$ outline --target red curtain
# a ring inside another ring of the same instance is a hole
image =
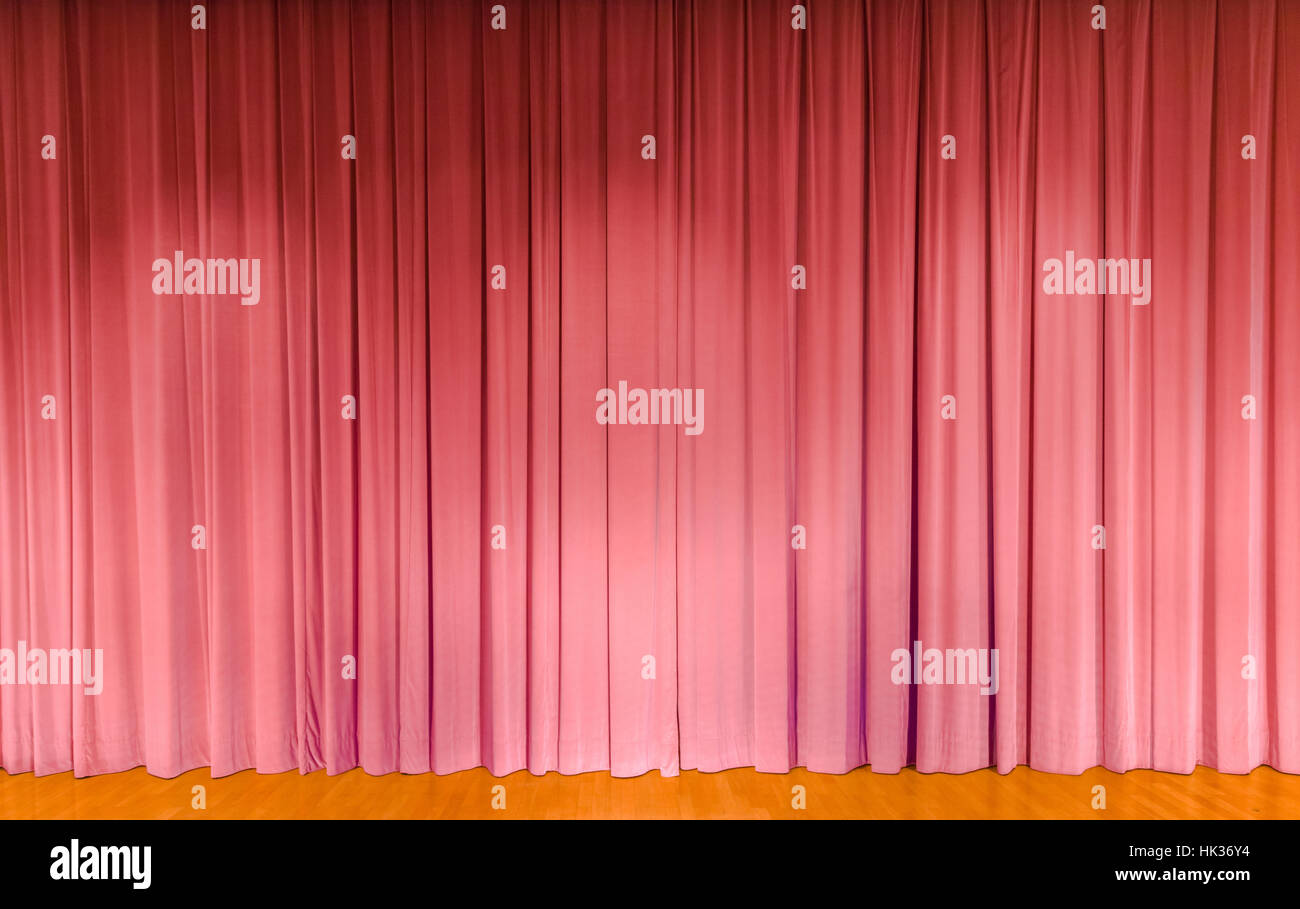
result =
[[[1300,767],[1300,423],[1285,401],[1300,391],[1300,8],[1298,0],[779,0],[170,2],[2,0],[0,21],[0,763],[12,773],[285,769],[611,771],[617,775],[731,767],[951,771],[1026,763],[1043,770]],[[659,405],[659,423],[637,423],[640,388]]]

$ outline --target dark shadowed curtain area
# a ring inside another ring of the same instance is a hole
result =
[[[610,771],[617,775],[729,768],[962,772],[991,765],[1077,773],[1090,766],[1300,770],[1300,0],[1107,0],[1103,26],[1086,0],[633,0],[249,2],[0,2],[0,764],[10,772],[259,771]],[[638,423],[637,388],[655,396],[681,422]]]

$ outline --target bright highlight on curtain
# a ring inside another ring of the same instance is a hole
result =
[[[0,682],[0,764],[11,772],[240,770],[535,771],[639,773],[732,767],[957,771],[1028,764],[1042,770],[1300,767],[1300,300],[1300,4],[1292,0],[950,0],[406,2],[0,1]]]

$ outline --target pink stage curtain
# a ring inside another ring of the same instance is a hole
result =
[[[1077,773],[1088,767],[1300,771],[1300,78],[1299,0],[1104,0],[1104,29],[1085,0],[632,0],[257,2],[0,1],[0,649],[1,765],[12,773],[283,770],[646,772],[728,768],[961,772],[991,765]],[[702,391],[694,423],[643,425],[598,421],[597,392],[625,388]],[[101,655],[101,692],[31,676],[33,652]],[[188,258],[259,268],[256,294],[207,282],[183,292]],[[996,686],[952,678],[967,652],[999,659]],[[1106,284],[1119,259],[1132,266],[1129,284]],[[1103,258],[1096,287],[1077,269]],[[1052,260],[1074,266],[1055,287]]]

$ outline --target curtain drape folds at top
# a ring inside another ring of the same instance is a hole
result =
[[[12,772],[313,770],[645,773],[733,767],[944,771],[1113,768],[1300,769],[1300,365],[1300,1],[1258,0],[1060,0],[533,0],[414,2],[0,0],[0,765]]]

